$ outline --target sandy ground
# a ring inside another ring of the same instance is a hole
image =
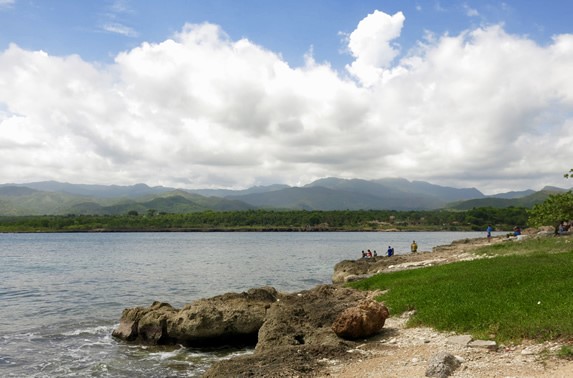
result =
[[[453,334],[437,332],[429,328],[406,328],[405,324],[410,314],[404,314],[399,317],[389,317],[382,333],[349,352],[358,354],[359,358],[351,362],[345,362],[333,360],[324,361],[329,367],[319,376],[324,377],[356,378],[377,377],[424,377],[430,360],[435,354],[445,351],[457,357],[461,364],[450,377],[484,377],[573,377],[573,361],[559,358],[555,356],[563,344],[558,342],[549,342],[538,344],[525,342],[519,345],[499,345],[494,350],[451,343]],[[409,261],[388,269],[402,269],[413,265],[423,266],[477,258],[471,253],[474,249],[486,243],[486,238],[468,243],[455,243],[451,245],[437,248],[432,252],[412,254]],[[491,243],[503,242],[503,238],[496,238]]]

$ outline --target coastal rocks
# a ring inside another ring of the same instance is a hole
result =
[[[367,274],[371,269],[375,262],[375,259],[362,259],[358,260],[344,260],[340,262],[335,265],[334,270],[332,277],[332,282],[336,284],[348,282],[347,279],[349,277],[363,276]]]
[[[255,343],[259,329],[263,323],[267,310],[271,304],[277,301],[279,295],[274,288],[266,287],[254,289],[241,293],[229,293],[207,299],[198,300],[178,310],[166,303],[154,302],[150,308],[144,308],[138,307],[124,310],[118,328],[113,331],[112,336],[127,341],[133,341],[145,344],[181,344],[189,346],[202,346],[239,343]]]
[[[341,338],[352,340],[369,337],[380,332],[384,325],[385,321],[389,315],[388,309],[381,303],[370,300],[365,300],[360,302],[357,306],[351,307],[342,312],[336,319],[332,326],[333,331]]]
[[[424,252],[418,252],[414,254],[404,255],[396,255],[389,257],[380,256],[372,258],[362,258],[355,260],[345,260],[340,262],[335,265],[332,280],[333,284],[338,284],[350,282],[368,277],[388,270],[391,266],[393,271],[414,268],[427,265],[424,263],[428,258],[428,253]],[[402,264],[409,264],[407,266]]]
[[[169,304],[155,301],[149,308],[141,308],[141,307],[125,309],[122,314],[119,326],[113,331],[112,335],[117,338],[127,341],[134,341],[138,340],[142,343],[151,344],[168,344],[166,329],[166,319],[176,311]]]
[[[167,331],[170,337],[186,345],[220,344],[229,342],[250,344],[256,341],[257,333],[264,321],[267,309],[278,299],[278,293],[274,288],[266,287],[267,288],[251,289],[245,293],[229,293],[211,298],[198,300],[186,306],[174,316],[167,320]]]
[[[295,376],[306,376],[325,367],[326,361],[350,359],[354,356],[347,351],[357,346],[354,341],[341,339],[332,329],[333,324],[339,316],[349,308],[355,307],[357,303],[370,303],[368,293],[347,288],[330,285],[321,285],[312,289],[291,294],[285,294],[268,309],[267,315],[258,335],[258,340],[254,354],[216,362],[203,377],[252,376],[262,377]],[[371,304],[366,304],[366,308],[376,308]],[[379,316],[381,311],[372,311]]]
[[[262,352],[285,346],[306,346],[310,345],[333,346],[341,345],[342,341],[331,328],[334,321],[343,311],[361,301],[365,299],[368,293],[347,288],[330,285],[319,285],[313,289],[285,295],[269,309],[264,323],[259,331],[259,336],[255,351]]]

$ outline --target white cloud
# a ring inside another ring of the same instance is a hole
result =
[[[118,34],[129,37],[136,37],[138,34],[134,29],[122,24],[118,23],[105,23],[107,24],[102,25],[102,29],[107,32]]]
[[[391,41],[399,37],[405,18],[402,12],[398,12],[392,16],[380,11],[376,10],[361,21],[356,29],[348,36],[348,46],[351,53],[355,59],[353,63],[347,66],[347,70],[361,81],[365,85],[373,85],[386,67],[387,68],[399,53],[399,46]]]
[[[116,34],[132,38],[137,37],[139,34],[133,27],[127,26],[125,21],[121,20],[123,16],[133,14],[134,12],[130,5],[128,0],[114,0],[106,7],[107,11],[101,15],[102,20],[100,27],[104,32]]]
[[[327,176],[371,179],[392,176],[426,180],[444,185],[475,186],[485,191],[539,188],[547,184],[566,186],[561,178],[573,162],[573,77],[569,74],[573,63],[573,35],[560,35],[544,47],[527,38],[508,34],[499,26],[470,30],[458,35],[436,36],[401,56],[392,41],[398,38],[405,18],[401,13],[391,16],[375,12],[364,19],[347,40],[355,60],[348,68],[359,80],[355,81],[312,59],[310,51],[304,67],[292,68],[277,54],[245,39],[233,41],[216,24],[186,25],[177,35],[160,43],[146,43],[120,54],[110,66],[94,65],[77,56],[55,57],[40,51],[28,51],[13,45],[0,54],[0,176],[6,181],[21,182],[51,179],[81,183],[129,184],[138,182],[189,187],[239,187],[276,183],[298,184]]]

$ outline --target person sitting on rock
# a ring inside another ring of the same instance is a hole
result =
[[[393,256],[394,254],[394,249],[390,246],[388,246],[387,255],[389,257]]]
[[[366,258],[367,256],[366,252],[363,250],[362,251],[362,258]]]
[[[370,249],[368,249],[367,256],[369,258],[373,257],[372,256],[372,253]]]
[[[376,257],[377,257],[377,253],[375,249],[373,252],[373,256]]]

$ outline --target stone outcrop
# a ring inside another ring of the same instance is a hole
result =
[[[211,345],[244,343],[249,344],[256,342],[258,331],[262,325],[269,307],[278,300],[279,294],[274,288],[266,287],[253,289],[243,293],[229,293],[196,301],[179,310],[174,308],[167,303],[155,302],[148,308],[137,307],[124,310],[118,328],[113,331],[113,336],[126,341],[148,344],[181,344],[189,346],[207,346]]]
[[[259,332],[259,338],[256,348],[256,352],[271,350],[284,346],[298,346],[305,345],[336,346],[342,344],[340,340],[330,327],[341,312],[366,298],[367,293],[347,288],[330,285],[321,285],[312,289],[284,296],[281,300],[273,304],[269,310],[264,323]]]
[[[242,376],[273,377],[280,376],[303,376],[324,368],[327,360],[334,358],[341,359],[353,357],[347,352],[358,344],[354,341],[342,339],[333,331],[332,326],[338,317],[348,309],[356,307],[357,303],[369,303],[373,301],[368,298],[368,293],[338,286],[328,285],[321,285],[309,290],[284,295],[269,308],[265,321],[259,331],[259,337],[254,354],[216,362],[203,377]]]
[[[336,318],[332,326],[333,331],[340,337],[345,339],[354,340],[361,338],[366,338],[375,335],[381,331],[389,314],[388,310],[384,304],[371,300],[363,300],[358,305],[346,309]]]
[[[352,336],[344,338],[339,337],[332,326],[342,314],[352,317],[355,313],[363,320],[359,321],[338,320],[343,325],[359,323],[358,328],[341,334],[367,337],[380,331],[388,314],[386,307],[370,299],[368,292],[332,285],[320,285],[312,289],[295,293],[279,293],[273,288],[252,289],[244,293],[229,293],[211,298],[198,300],[178,310],[166,303],[155,302],[148,308],[141,307],[124,309],[119,327],[113,331],[113,336],[127,341],[149,344],[178,344],[201,347],[237,343],[256,346],[254,353],[215,363],[208,371],[204,377],[237,376],[277,376],[277,371],[282,376],[304,375],[324,367],[325,361],[330,358],[350,358],[348,351],[357,345]]]

